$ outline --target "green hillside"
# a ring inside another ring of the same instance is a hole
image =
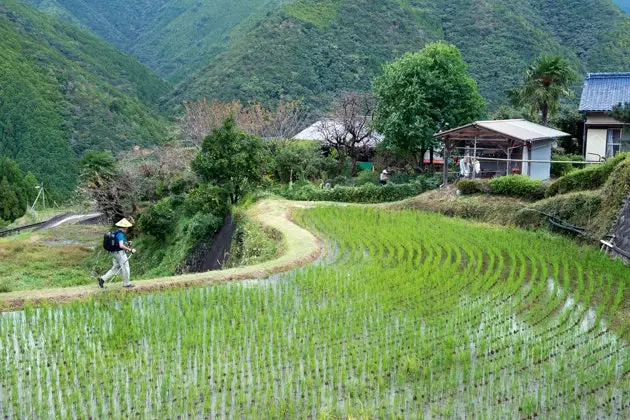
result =
[[[474,2],[466,0],[386,0],[375,2],[364,0],[301,0],[240,27],[232,36],[232,45],[229,51],[221,54],[204,69],[176,89],[168,104],[175,107],[183,100],[203,97],[273,100],[282,96],[305,97],[315,108],[326,102],[334,93],[344,89],[367,89],[383,63],[407,51],[417,50],[428,41],[444,39],[459,46],[492,110],[505,101],[505,92],[520,79],[523,71],[540,53],[553,53],[563,55],[581,72],[627,70],[630,66],[630,19],[608,0],[571,0],[563,1],[531,0],[524,2],[497,0]]]
[[[4,0],[0,7],[0,155],[16,160],[24,170],[31,171],[51,189],[62,195],[73,190],[76,183],[76,161],[85,151],[107,149],[116,150],[163,141],[165,137],[165,128],[150,105],[168,90],[168,85],[134,58],[122,53],[86,31],[48,16],[16,0]]]
[[[230,43],[230,31],[237,25],[253,16],[257,16],[292,0],[192,0],[169,0],[161,1],[157,4],[138,0],[112,0],[108,1],[86,0],[27,0],[33,5],[45,11],[72,21],[90,29],[114,45],[130,53],[161,75],[172,81],[178,81],[207,64],[213,56],[227,49]]]

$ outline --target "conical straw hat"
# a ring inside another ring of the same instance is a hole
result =
[[[116,223],[115,226],[123,228],[128,228],[134,226],[125,218],[123,218],[123,219]]]

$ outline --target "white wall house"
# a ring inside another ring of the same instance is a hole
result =
[[[625,124],[612,118],[608,114],[616,104],[630,102],[630,72],[623,73],[589,73],[585,80],[579,110],[585,117],[584,141],[585,159],[589,161],[599,161],[623,151],[627,151],[630,138],[630,124]]]

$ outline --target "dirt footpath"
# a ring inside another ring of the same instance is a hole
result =
[[[265,200],[256,204],[246,211],[248,216],[263,225],[276,230],[282,234],[285,242],[282,254],[274,260],[252,266],[238,268],[147,280],[132,280],[136,287],[131,290],[123,290],[119,284],[112,285],[105,289],[99,289],[95,280],[94,285],[67,288],[63,288],[15,292],[0,294],[0,311],[16,310],[22,308],[27,301],[32,303],[51,302],[65,302],[100,295],[114,295],[120,293],[139,293],[172,288],[178,288],[218,283],[237,280],[263,278],[275,273],[285,272],[313,261],[321,255],[321,247],[318,240],[313,234],[293,223],[290,219],[290,213],[292,209],[309,207],[313,204],[280,200]]]

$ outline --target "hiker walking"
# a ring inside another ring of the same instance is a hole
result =
[[[381,172],[380,177],[380,184],[383,185],[387,184],[388,178],[388,171],[385,169]]]
[[[98,279],[99,287],[103,288],[105,281],[117,274],[120,271],[122,271],[123,283],[123,287],[132,288],[135,286],[130,283],[130,269],[128,261],[129,257],[126,252],[133,254],[137,251],[136,250],[127,246],[128,244],[125,234],[128,228],[132,227],[132,224],[125,218],[124,218],[114,225],[119,228],[110,234],[114,236],[114,242],[113,247],[110,251],[113,257],[113,266],[107,273]]]

